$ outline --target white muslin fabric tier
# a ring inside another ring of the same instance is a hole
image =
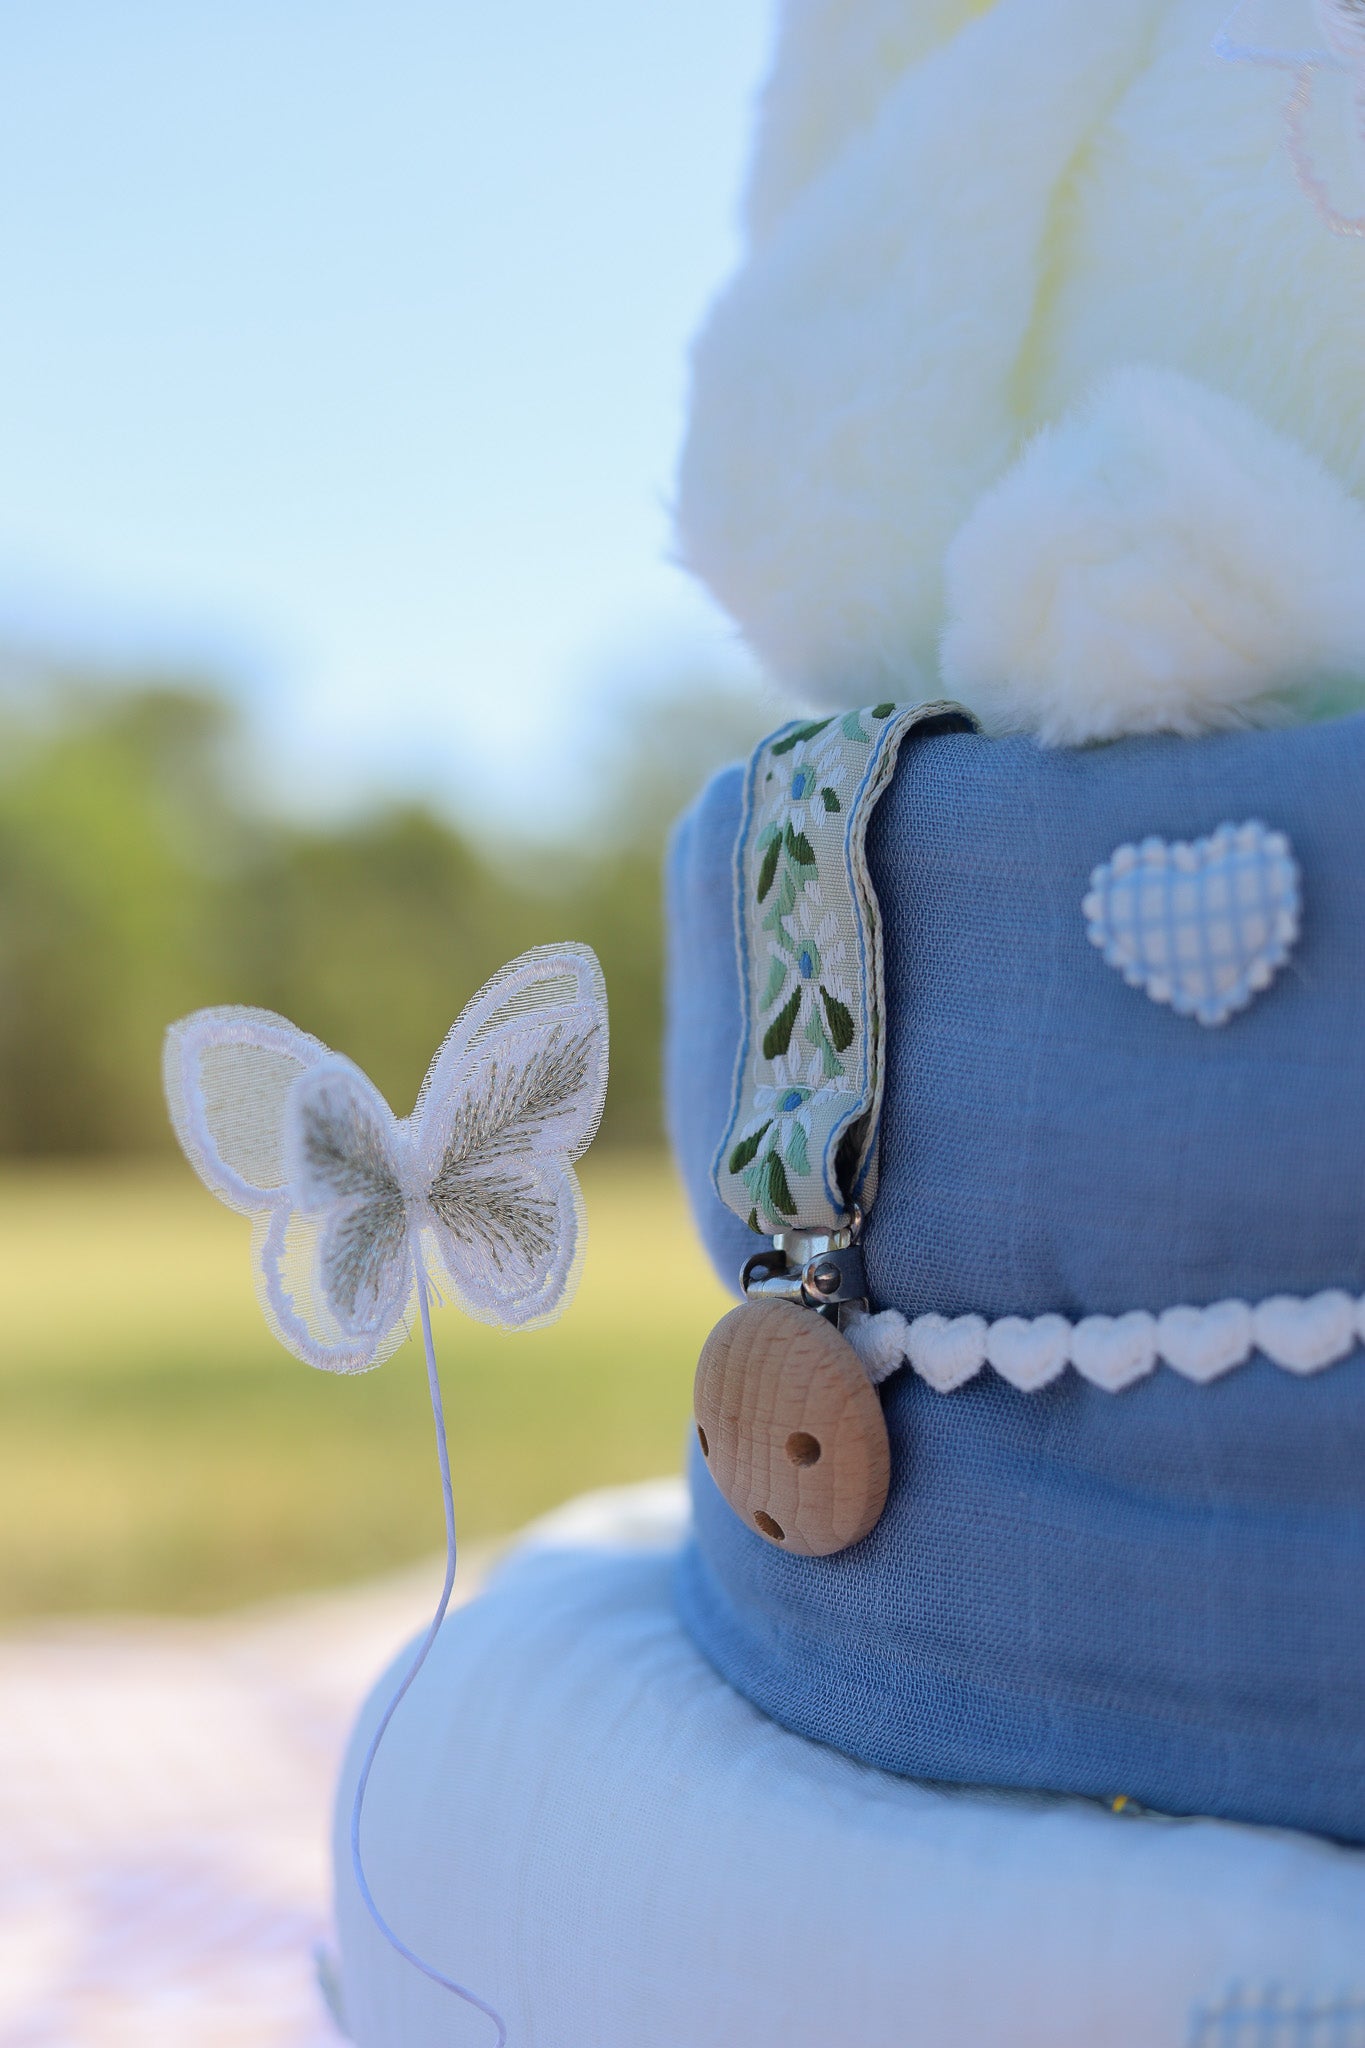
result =
[[[747,1704],[702,1659],[674,1617],[669,1580],[685,1514],[681,1487],[664,1484],[589,1497],[535,1529],[483,1595],[447,1622],[425,1672],[396,1719],[375,1767],[365,1816],[367,1866],[380,1907],[416,1950],[487,1997],[506,2016],[512,2048],[962,2048],[1289,2048],[1365,2045],[1365,1855],[1310,1837],[1199,1820],[1174,1822],[1070,1799],[939,1789],[875,1771],[787,1732]],[[339,1792],[336,1879],[346,2023],[359,2048],[459,2048],[491,2039],[489,2024],[428,1982],[383,1943],[354,1891],[346,1833],[353,1775],[390,1680],[385,1676],[361,1717]]]

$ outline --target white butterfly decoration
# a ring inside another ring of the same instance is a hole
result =
[[[253,1217],[257,1289],[268,1320],[285,1346],[310,1365],[353,1373],[379,1365],[408,1334],[418,1309],[434,1417],[446,1531],[446,1574],[432,1623],[372,1731],[356,1780],[350,1820],[351,1865],[359,1893],[381,1933],[410,1964],[490,2019],[504,2048],[507,2026],[492,2004],[417,1954],[393,1929],[373,1897],[362,1857],[361,1826],[370,1772],[392,1717],[423,1666],[448,1611],[456,1573],[456,1529],[450,1465],[429,1310],[429,1289],[444,1287],[473,1318],[520,1330],[552,1322],[572,1296],[584,1247],[583,1204],[573,1165],[591,1142],[602,1113],[608,1074],[608,1013],[599,963],[587,946],[569,944],[531,950],[492,978],[463,1011],[432,1061],[411,1116],[400,1120],[357,1066],[274,1013],[239,1006],[201,1010],[169,1028],[165,1046],[165,1087],[174,1129],[199,1176],[226,1204]]]
[[[165,1049],[165,1088],[176,1134],[201,1178],[226,1204],[253,1217],[256,1284],[266,1316],[285,1347],[313,1366],[337,1372],[362,1372],[382,1362],[410,1332],[414,1302],[429,1282],[480,1321],[522,1330],[556,1318],[576,1284],[584,1240],[582,1198],[571,1164],[587,1149],[601,1116],[608,1070],[607,1012],[600,968],[589,947],[565,945],[534,949],[494,976],[464,1010],[432,1061],[410,1118],[398,1118],[359,1067],[273,1013],[239,1006],[201,1010],[169,1028]]]
[[[1298,182],[1327,226],[1338,235],[1365,238],[1365,216],[1346,215],[1333,202],[1327,180],[1318,165],[1307,132],[1317,73],[1343,74],[1350,94],[1350,132],[1359,169],[1365,168],[1365,0],[1311,0],[1313,17],[1322,45],[1287,46],[1239,41],[1233,31],[1254,12],[1253,0],[1240,0],[1215,41],[1215,52],[1230,60],[1267,66],[1293,73],[1294,83],[1284,109],[1289,153]]]

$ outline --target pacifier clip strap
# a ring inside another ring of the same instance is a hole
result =
[[[892,778],[901,745],[911,731],[945,720],[969,727],[975,722],[955,703],[935,702],[904,710],[890,703],[784,727],[760,744],[749,765],[735,861],[735,915],[743,1022],[729,1122],[712,1170],[717,1191],[727,1206],[761,1235],[838,1232],[875,1198],[878,1130],[884,1082],[884,984],[881,921],[866,861],[865,836],[873,808]]]
[[[722,1200],[768,1243],[747,1261],[740,1281],[746,1299],[706,1339],[693,1387],[698,1445],[717,1490],[740,1520],[766,1543],[801,1558],[828,1557],[868,1537],[883,1513],[892,1473],[888,1432],[878,1392],[840,1324],[867,1303],[859,1243],[862,1212],[875,1195],[885,1044],[882,934],[865,852],[866,827],[908,733],[935,723],[973,724],[958,706],[938,702],[908,710],[885,704],[786,727],[761,744],[750,763],[736,854],[736,924],[743,1016],[730,1119],[712,1171]]]

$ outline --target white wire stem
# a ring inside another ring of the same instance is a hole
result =
[[[447,1613],[455,1582],[457,1554],[454,1502],[446,1428],[432,1333],[427,1279],[419,1248],[414,1243],[413,1252],[420,1317],[436,1440],[446,1531],[446,1571],[441,1595],[430,1625],[414,1659],[391,1696],[376,1727],[360,1769],[351,1814],[350,1837],[352,1869],[358,1891],[377,1929],[401,1957],[435,1983],[487,2017],[497,2029],[496,2048],[507,2048],[507,2026],[496,2009],[477,1994],[428,1963],[399,1937],[377,1906],[364,1870],[361,1847],[362,1810],[370,1776],[380,1745],[396,1711],[422,1669]]]

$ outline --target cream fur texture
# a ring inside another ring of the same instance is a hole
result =
[[[1228,724],[1277,722],[1330,690],[1338,677],[1365,676],[1365,508],[1300,445],[1269,429],[1237,402],[1170,372],[1129,368],[1106,379],[1094,398],[1039,435],[1004,478],[981,498],[947,553],[948,625],[942,644],[942,677],[948,694],[970,704],[989,731],[1035,731],[1046,744],[1071,744],[1144,730],[1192,733]]]
[[[746,256],[698,336],[676,506],[680,552],[734,616],[769,671],[803,702],[834,706],[886,695],[957,694],[993,724],[1069,743],[1150,728],[1194,732],[1240,720],[1306,714],[1332,684],[1334,704],[1365,700],[1361,498],[1365,493],[1365,244],[1329,234],[1296,183],[1284,144],[1284,73],[1221,62],[1211,49],[1229,0],[786,0],[749,182]]]

